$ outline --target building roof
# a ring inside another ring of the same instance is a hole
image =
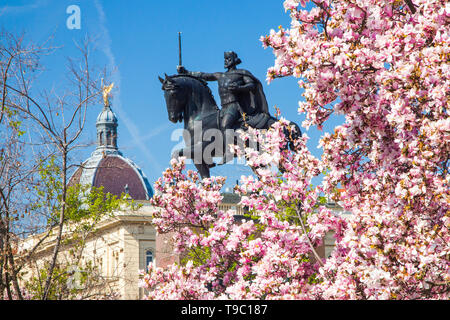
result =
[[[103,186],[106,193],[110,193],[119,197],[123,193],[127,193],[133,200],[149,200],[153,195],[153,190],[142,170],[132,161],[124,156],[117,146],[117,129],[118,123],[117,118],[109,105],[106,105],[98,116],[96,121],[97,135],[97,148],[88,159],[84,161],[80,167],[76,170],[69,180],[68,186],[79,184],[88,185],[98,187]]]
[[[112,123],[116,123],[118,122],[117,118],[114,113],[110,107],[111,106],[107,106],[103,108],[103,109],[99,114],[97,117],[96,124],[98,124],[96,125],[105,123],[107,124]]]
[[[241,198],[238,194],[234,193],[226,192],[221,194],[223,196],[222,203],[232,204],[236,204],[240,202]]]
[[[118,153],[114,154],[110,153],[99,154],[94,152],[91,157],[86,160],[75,172],[69,180],[69,186],[77,184],[90,185],[96,187],[104,186],[104,193],[110,193],[119,197],[123,192],[128,193],[131,198],[135,200],[149,200],[153,195],[153,191],[145,175],[142,171],[135,163]]]

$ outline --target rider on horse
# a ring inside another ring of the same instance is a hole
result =
[[[228,70],[225,72],[205,73],[201,72],[191,72],[187,70],[182,66],[178,66],[178,73],[183,74],[187,74],[208,81],[217,81],[222,108],[220,124],[221,128],[224,132],[228,129],[235,129],[245,124],[249,125],[256,128],[263,128],[270,116],[266,99],[260,81],[248,71],[244,69],[237,69],[236,66],[242,62],[234,51],[224,52],[224,67]],[[230,154],[227,147],[226,152],[228,156],[224,157],[224,162],[229,159]],[[241,122],[238,127],[239,120]]]

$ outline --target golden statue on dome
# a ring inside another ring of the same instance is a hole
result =
[[[109,84],[111,85],[105,86],[103,83],[103,79],[102,77],[101,89],[102,87],[102,92],[104,104],[105,108],[106,107],[110,106],[109,99],[111,96],[111,94],[110,93],[114,85],[114,83]]]

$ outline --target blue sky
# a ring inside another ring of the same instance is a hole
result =
[[[152,183],[161,176],[161,172],[168,166],[172,149],[180,141],[171,141],[171,133],[182,126],[168,121],[164,98],[158,76],[175,73],[178,62],[178,31],[182,32],[183,64],[188,70],[210,72],[223,71],[223,51],[236,51],[243,62],[239,67],[250,70],[263,84],[270,110],[273,115],[275,105],[280,108],[284,117],[301,124],[305,117],[297,113],[298,102],[302,97],[295,78],[278,79],[269,84],[265,81],[267,68],[274,64],[274,56],[271,49],[263,49],[259,38],[280,26],[289,27],[290,19],[283,7],[283,1],[269,0],[242,0],[238,1],[184,0],[163,1],[151,0],[87,0],[83,1],[69,0],[0,0],[0,27],[10,31],[25,32],[28,38],[38,43],[44,41],[53,35],[52,44],[62,47],[49,57],[43,57],[42,62],[48,69],[39,77],[40,85],[58,89],[63,83],[67,56],[77,56],[75,42],[80,41],[87,34],[97,39],[95,61],[98,66],[105,66],[116,71],[111,79],[116,85],[112,106],[119,119],[118,143],[122,153],[141,167]],[[212,168],[212,175],[228,176],[227,186],[232,186],[241,175],[252,173],[246,166],[234,164]],[[335,125],[343,120],[335,117],[327,123],[322,131],[312,128],[306,132],[311,139],[308,145],[313,154],[320,156],[321,150],[317,148],[319,138],[325,131],[332,132]],[[90,110],[86,129],[82,138],[86,142],[95,143],[95,120],[102,107],[100,103]],[[81,12],[81,29],[67,29],[66,22],[68,16],[66,10],[69,5],[79,5]],[[88,157],[96,147],[92,145],[76,155],[78,162]],[[209,84],[219,103],[216,83]]]

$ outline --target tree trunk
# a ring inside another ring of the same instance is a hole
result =
[[[42,299],[47,301],[50,290],[54,269],[56,265],[58,255],[60,248],[62,238],[64,221],[65,217],[66,201],[66,192],[67,188],[66,184],[67,164],[67,150],[65,146],[62,149],[62,178],[63,186],[61,206],[61,210],[58,227],[59,227],[58,233],[57,237],[50,266],[46,280]]]

